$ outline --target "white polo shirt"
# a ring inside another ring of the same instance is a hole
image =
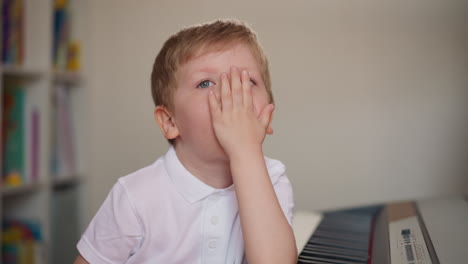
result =
[[[223,263],[236,264],[247,263],[244,252],[244,246],[235,191],[233,185],[225,189],[216,189],[204,183],[187,171],[178,159],[174,148],[170,147],[167,153],[150,165],[119,179],[110,192],[79,241],[77,247],[81,255],[91,264],[112,263],[168,264],[173,263],[218,264]],[[285,173],[285,168],[282,162],[265,157],[268,172],[282,209],[290,225],[292,221],[294,204],[292,187]]]

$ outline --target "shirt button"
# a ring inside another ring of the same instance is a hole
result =
[[[214,225],[217,225],[218,221],[218,217],[217,216],[213,216],[211,219],[211,223]]]
[[[209,241],[208,247],[212,249],[216,248],[216,241],[214,240],[210,240],[212,241]]]

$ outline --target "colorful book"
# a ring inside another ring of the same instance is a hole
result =
[[[3,97],[2,140],[3,151],[2,160],[3,164],[2,169],[2,182],[6,185],[18,185],[26,181],[24,169],[25,165],[24,150],[25,145],[24,138],[24,122],[25,100],[25,92],[19,83],[13,82],[5,82]]]
[[[36,183],[39,179],[39,170],[40,164],[39,166],[40,144],[40,117],[39,112],[37,108],[34,108],[32,112],[31,121],[31,151],[30,155],[31,161],[31,172],[30,170],[31,180]]]
[[[3,0],[1,5],[2,11],[2,62],[6,64],[20,64],[23,62],[24,52],[24,39],[23,35],[24,19],[24,15],[23,0]]]
[[[2,62],[5,63],[7,62],[9,46],[10,42],[9,38],[10,34],[10,25],[11,21],[10,12],[10,7],[12,3],[12,0],[3,0],[1,8],[2,8],[1,13],[2,11]]]
[[[44,263],[44,252],[40,225],[36,221],[4,220],[2,224],[2,259],[1,263],[8,264],[29,264]]]
[[[65,70],[67,65],[67,49],[70,37],[70,25],[68,7],[68,0],[55,0],[54,9],[53,35],[53,60],[54,66],[56,70]]]
[[[69,92],[69,88],[63,84],[57,84],[55,88],[55,107],[53,111],[54,128],[53,135],[53,150],[51,163],[52,165],[51,171],[55,177],[66,177],[76,172],[75,161],[75,156],[73,126],[70,95]]]

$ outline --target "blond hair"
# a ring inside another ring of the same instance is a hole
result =
[[[188,27],[183,29],[169,37],[164,44],[154,62],[151,77],[151,88],[153,100],[156,106],[164,106],[170,110],[173,110],[172,95],[177,86],[176,73],[180,66],[187,62],[191,59],[209,52],[222,51],[231,47],[236,44],[247,44],[257,61],[260,71],[269,99],[270,103],[274,102],[268,65],[268,61],[258,40],[255,32],[246,23],[233,19],[224,19]]]

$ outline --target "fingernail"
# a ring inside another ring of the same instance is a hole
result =
[[[248,75],[248,72],[245,70],[243,70],[242,73],[245,77],[246,76]]]

